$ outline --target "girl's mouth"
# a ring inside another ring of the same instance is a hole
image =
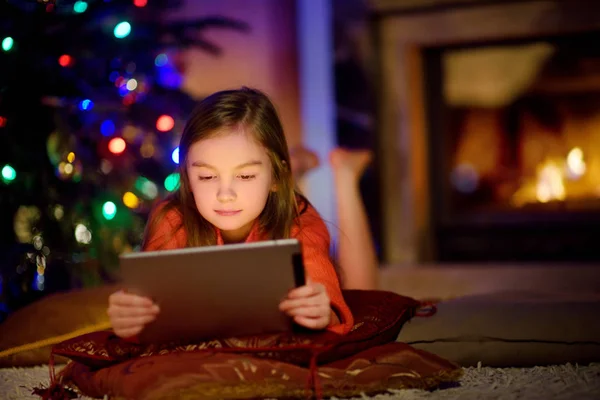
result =
[[[240,210],[215,210],[216,213],[221,216],[233,216],[238,214],[242,211]]]

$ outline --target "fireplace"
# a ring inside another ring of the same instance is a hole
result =
[[[504,261],[600,261],[600,252],[595,244],[600,236],[600,46],[600,31],[575,35],[427,48],[423,50],[426,117],[429,122],[428,139],[430,154],[429,182],[432,199],[432,232],[437,261]]]
[[[443,6],[408,11],[395,1],[374,1],[377,12],[374,25],[378,40],[379,80],[378,151],[381,173],[384,225],[384,260],[391,263],[490,261],[600,261],[600,251],[595,248],[600,234],[600,48],[600,4],[581,1],[466,2],[461,7],[452,7],[451,1],[438,1]]]

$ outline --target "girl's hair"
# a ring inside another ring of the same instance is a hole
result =
[[[146,230],[144,241],[149,241],[149,234],[168,212],[175,209],[181,213],[182,226],[174,227],[173,236],[178,229],[185,229],[187,236],[187,246],[192,247],[216,244],[216,235],[214,227],[198,212],[189,183],[187,167],[187,159],[190,148],[196,142],[223,134],[228,129],[241,129],[252,136],[266,150],[272,166],[273,179],[277,189],[270,192],[264,208],[259,217],[259,226],[261,233],[269,239],[288,238],[293,224],[298,214],[298,206],[290,166],[290,157],[282,125],[273,104],[265,94],[255,89],[243,88],[236,90],[228,90],[215,93],[200,101],[192,113],[183,131],[179,146],[180,162],[179,166],[180,180],[180,188],[152,215]],[[166,237],[165,243],[171,238]]]

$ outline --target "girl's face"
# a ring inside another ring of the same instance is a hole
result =
[[[214,137],[196,142],[189,149],[186,166],[190,185],[198,211],[205,219],[221,230],[222,237],[227,242],[241,242],[247,237],[255,221],[264,209],[269,194],[275,187],[272,176],[272,168],[267,151],[242,129],[228,129]]]

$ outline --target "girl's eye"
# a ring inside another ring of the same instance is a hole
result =
[[[197,178],[201,181],[206,181],[211,180],[215,178],[214,176],[200,176]]]
[[[255,178],[257,176],[255,175],[238,175],[239,178],[244,181],[251,180]]]

